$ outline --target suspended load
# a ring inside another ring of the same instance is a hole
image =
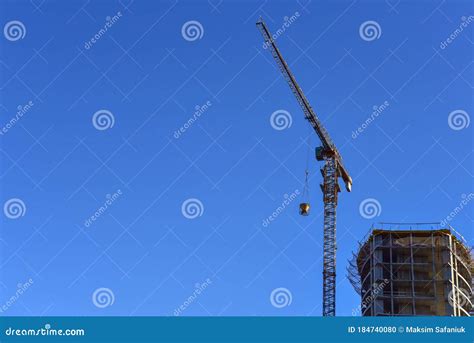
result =
[[[308,203],[301,203],[299,207],[300,209],[300,215],[304,216],[308,216],[309,214],[310,208],[310,204]]]
[[[309,198],[309,184],[308,175],[309,173],[307,168],[305,172],[305,179],[304,184],[302,197],[304,202],[300,203],[299,207],[299,211],[300,215],[304,216],[308,216],[309,214],[310,209]]]

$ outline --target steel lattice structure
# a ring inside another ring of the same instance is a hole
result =
[[[323,253],[323,316],[335,316],[336,278],[336,212],[338,192],[337,171],[337,162],[333,157],[327,157],[323,171],[324,177],[323,189],[324,203],[324,230]]]
[[[306,119],[308,120],[318,136],[321,142],[322,146],[316,149],[316,159],[320,161],[325,160],[325,165],[322,171],[324,179],[322,187],[323,192],[324,206],[323,281],[323,316],[335,316],[336,274],[336,211],[338,195],[340,188],[338,182],[339,175],[345,183],[347,191],[351,192],[352,180],[344,166],[340,155],[329,135],[309,103],[303,92],[297,83],[287,64],[283,58],[272,37],[264,21],[260,19],[256,24],[264,38],[265,44],[269,49],[279,68],[290,87],[303,111]]]

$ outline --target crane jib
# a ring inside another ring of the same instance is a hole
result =
[[[283,58],[263,21],[256,22],[264,37],[266,45],[269,47],[279,67],[301,106],[305,114],[305,116],[311,123],[322,143],[324,148],[333,150],[334,145],[326,131],[309,104],[309,103],[301,89],[297,83],[288,66]]]
[[[347,191],[351,192],[352,184],[352,180],[349,174],[343,164],[342,159],[335,145],[330,138],[328,133],[320,121],[310,105],[303,92],[297,83],[287,64],[283,58],[263,20],[259,20],[256,24],[260,30],[265,40],[265,44],[270,50],[282,73],[289,85],[304,113],[306,118],[310,123],[318,136],[324,149],[328,154],[333,155],[336,160],[338,168],[338,173],[344,181]]]

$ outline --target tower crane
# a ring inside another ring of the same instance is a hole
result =
[[[321,142],[321,146],[316,148],[316,160],[325,162],[321,171],[323,178],[323,182],[321,186],[323,194],[324,211],[323,246],[323,316],[335,316],[336,276],[336,211],[338,196],[340,189],[338,182],[340,176],[344,182],[346,190],[350,193],[352,186],[352,180],[347,170],[344,165],[340,154],[323,125],[310,105],[302,90],[297,83],[294,77],[276,45],[274,40],[264,21],[260,18],[256,24],[264,39],[265,44],[269,49],[279,68],[290,87],[304,113],[305,118],[311,125],[319,138]]]

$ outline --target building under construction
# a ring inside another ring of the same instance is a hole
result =
[[[384,223],[372,229],[368,236],[360,243],[358,252],[354,253],[348,269],[348,278],[361,297],[361,305],[357,314],[365,316],[401,316],[424,315],[451,316],[469,316],[473,308],[472,299],[472,284],[473,266],[471,252],[462,236],[451,228],[443,228],[438,224],[404,224]]]

